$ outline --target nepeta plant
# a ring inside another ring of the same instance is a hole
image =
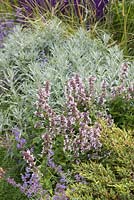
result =
[[[42,187],[40,183],[40,177],[38,168],[36,166],[36,160],[32,153],[32,149],[29,149],[25,150],[25,145],[26,141],[25,139],[21,137],[21,135],[20,131],[16,128],[12,130],[15,137],[15,139],[17,143],[17,147],[19,150],[23,158],[26,162],[27,164],[25,173],[21,175],[22,183],[18,183],[13,179],[15,178],[7,178],[7,182],[15,187],[19,188],[21,192],[25,194],[28,198],[34,197],[38,197],[44,195],[45,191]]]
[[[15,128],[12,130],[13,135],[14,134],[16,142],[17,142],[17,147],[18,149],[22,149],[24,146],[26,142],[27,141],[23,138],[21,138],[21,131],[20,133],[19,129]]]
[[[57,174],[59,176],[59,180],[55,186],[54,192],[53,196],[52,194],[50,195],[49,193],[49,191],[43,189],[42,185],[43,185],[42,181],[42,177],[43,175],[40,170],[40,167],[44,168],[46,166],[38,166],[37,161],[34,155],[33,154],[33,149],[26,149],[25,147],[25,143],[26,143],[25,139],[21,137],[21,133],[20,132],[16,127],[13,131],[14,136],[17,143],[17,147],[19,150],[23,158],[23,160],[25,160],[27,164],[26,163],[25,173],[21,174],[21,177],[22,183],[17,183],[14,178],[9,177],[5,180],[11,185],[20,189],[20,191],[28,197],[28,199],[35,198],[41,199],[45,197],[45,198],[50,200],[51,198],[50,196],[51,196],[53,200],[55,199],[59,199],[59,200],[63,198],[67,200],[69,200],[68,199],[65,193],[66,187],[66,178],[61,166],[56,164],[53,159],[54,153],[53,151],[49,150],[47,156],[47,167]],[[42,156],[41,156],[43,160],[43,154],[41,153]],[[48,179],[44,177],[43,177],[43,179]]]
[[[69,200],[69,198],[67,197],[65,192],[66,186],[60,183],[58,183],[56,184],[55,193],[52,199],[53,200],[64,200],[62,199],[66,200]]]
[[[25,175],[24,173],[21,177],[23,182],[21,185],[20,183],[16,183],[16,181],[12,178],[7,178],[7,182],[15,187],[19,188],[21,192],[25,194],[28,198],[40,196],[46,191],[43,191],[42,186],[40,184],[40,179],[37,173],[32,171],[31,169],[27,167],[26,170]]]
[[[49,84],[47,81],[44,87],[39,90],[38,95],[38,101],[36,102],[37,110],[36,115],[41,118],[42,122],[44,122],[46,133],[42,136],[44,141],[43,146],[43,153],[48,153],[48,150],[53,148],[53,144],[57,136],[62,136],[63,138],[64,147],[63,148],[64,152],[68,152],[73,155],[73,159],[78,158],[80,155],[90,151],[90,150],[99,148],[101,145],[99,141],[100,133],[101,128],[98,123],[92,124],[92,120],[91,120],[88,106],[90,101],[90,94],[86,93],[84,86],[80,77],[77,75],[69,80],[67,85],[65,97],[66,97],[65,109],[61,115],[56,114],[56,113],[51,107],[48,102],[49,101],[50,91]]]

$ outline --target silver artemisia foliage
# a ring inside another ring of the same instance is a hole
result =
[[[79,74],[86,83],[88,77],[92,75],[96,77],[96,89],[99,94],[101,81],[105,79],[110,85],[117,84],[119,71],[121,66],[124,62],[123,55],[117,45],[108,48],[108,37],[104,32],[103,36],[98,39],[92,39],[90,33],[85,31],[81,28],[72,34],[68,33],[65,26],[58,20],[56,19],[47,23],[43,26],[35,25],[37,26],[27,29],[19,26],[14,29],[14,32],[8,35],[4,44],[4,48],[0,49],[0,93],[1,97],[0,104],[2,116],[2,123],[1,130],[5,129],[5,125],[9,128],[13,126],[14,123],[18,122],[19,126],[23,128],[25,126],[29,127],[31,123],[30,118],[34,111],[34,103],[36,100],[37,89],[42,85],[44,81],[49,80],[52,88],[51,99],[51,103],[57,110],[64,102],[64,86],[68,79],[75,74]],[[130,72],[127,81],[129,82],[134,79],[133,67],[133,63],[129,63]]]

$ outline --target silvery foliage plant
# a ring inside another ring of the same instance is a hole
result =
[[[48,22],[42,26],[37,25],[34,27],[27,29],[18,26],[14,29],[13,33],[9,34],[4,43],[4,47],[0,51],[0,91],[1,99],[0,103],[1,107],[1,130],[5,129],[5,125],[10,129],[14,123],[18,123],[17,125],[22,128],[31,126],[30,116],[33,115],[34,107],[32,103],[36,100],[36,95],[38,88],[42,85],[44,81],[48,80],[51,82],[52,92],[51,104],[58,110],[64,103],[64,95],[63,88],[69,77],[70,78],[75,74],[79,74],[85,82],[89,76],[96,76],[96,92],[99,93],[102,80],[105,80],[108,84],[115,85],[118,83],[118,73],[122,64],[124,63],[123,55],[117,45],[109,47],[109,36],[103,33],[102,37],[94,39],[91,38],[90,30],[87,32],[81,28],[73,33],[68,33],[62,22],[56,19],[55,20]],[[128,63],[129,67],[129,72],[127,80],[129,82],[134,79],[133,67],[133,63]]]

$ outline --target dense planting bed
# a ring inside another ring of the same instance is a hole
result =
[[[1,37],[2,41],[0,51],[0,164],[0,199],[5,200],[23,200],[27,199],[36,200],[92,200],[96,199],[109,200],[129,200],[134,199],[134,80],[134,60],[124,56],[124,51],[119,48],[111,38],[109,34],[104,31],[99,31],[94,35],[91,29],[86,31],[81,25],[77,28],[71,27],[56,17],[53,19],[42,22],[41,20],[27,23],[15,23],[11,19],[11,23],[2,24],[1,31],[6,30]],[[75,8],[78,13],[79,6],[75,3]],[[102,10],[102,18],[104,10]],[[81,17],[77,14],[77,18]]]

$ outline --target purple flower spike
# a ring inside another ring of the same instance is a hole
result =
[[[27,141],[23,138],[21,138],[21,133],[19,129],[18,128],[14,128],[12,131],[13,135],[14,134],[16,142],[17,142],[17,147],[18,149],[22,149],[24,146],[26,142]]]
[[[7,178],[7,182],[15,187],[17,186],[17,184],[13,178]]]
[[[66,187],[64,184],[57,183],[56,186],[55,190],[55,194],[52,199],[53,200],[69,200],[65,193]]]
[[[19,138],[21,134],[19,129],[18,128],[14,128],[12,131],[12,132],[15,136],[16,140],[18,140],[18,138]]]
[[[19,188],[21,192],[25,194],[28,198],[32,197],[36,197],[38,194],[42,194],[46,192],[47,191],[43,190],[42,186],[40,184],[40,179],[37,173],[33,172],[32,171],[30,168],[26,168],[26,170],[25,174],[21,176],[22,181],[23,183],[22,185],[18,183],[16,183],[16,182],[13,178],[9,178],[8,177],[7,182],[15,187]]]
[[[23,159],[28,163],[30,167],[34,167],[35,165],[35,161],[34,163],[35,159],[30,150],[28,149],[27,151],[23,151]]]

